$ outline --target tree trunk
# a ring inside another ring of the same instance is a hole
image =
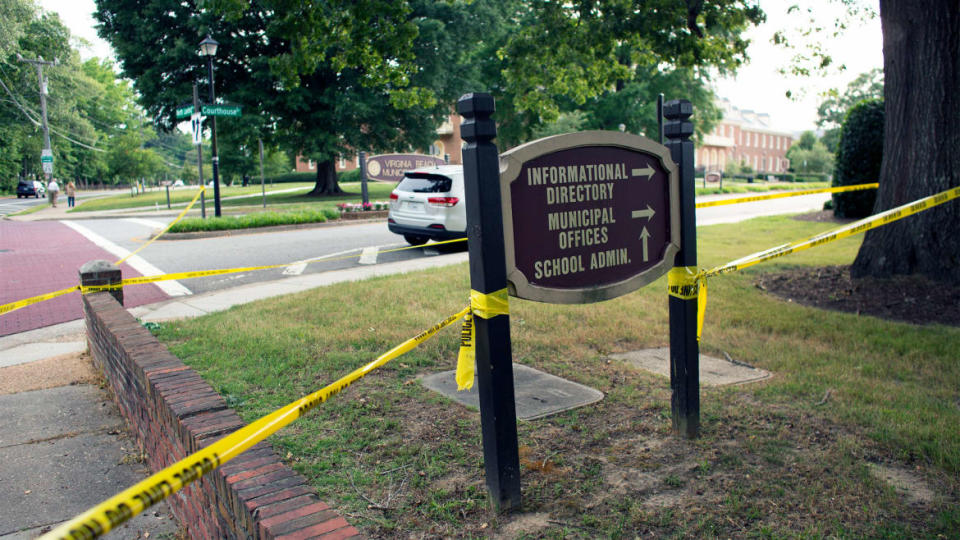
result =
[[[315,186],[311,191],[306,194],[309,196],[322,196],[343,193],[343,191],[339,186],[335,166],[333,160],[317,161],[317,174]]]
[[[925,2],[906,0],[880,0],[880,14],[883,34],[885,119],[884,152],[879,181],[880,185],[874,211],[880,212],[960,185],[960,12],[957,8],[957,0],[929,0]],[[898,274],[922,274],[939,281],[960,282],[960,201],[955,200],[868,232],[851,270],[852,277],[874,276],[883,277]]]

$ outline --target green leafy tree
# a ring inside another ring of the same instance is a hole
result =
[[[842,126],[838,152],[836,158],[836,166],[833,185],[842,186],[876,182],[879,177],[883,155],[884,107],[883,100],[865,100],[851,108]],[[875,203],[876,190],[833,194],[834,214],[839,217],[862,218],[871,215]]]
[[[884,99],[885,109],[883,153],[875,213],[960,186],[960,96],[956,90],[960,85],[960,11],[953,0],[937,0],[918,4],[902,0],[880,0],[880,12],[884,43]],[[887,276],[893,274],[923,274],[935,280],[960,282],[960,234],[960,204],[957,200],[868,232],[850,272],[854,276]]]
[[[649,123],[657,118],[651,113],[658,86],[674,89],[664,92],[672,97],[688,97],[674,94],[689,90],[692,85],[681,84],[683,91],[677,92],[677,83],[690,83],[698,90],[702,90],[708,68],[722,74],[735,71],[746,59],[747,41],[740,35],[747,28],[764,20],[759,8],[737,0],[682,2],[659,0],[632,2],[621,0],[591,0],[571,2],[555,1],[527,2],[526,17],[498,53],[504,60],[502,86],[517,112],[550,121],[571,105],[578,107],[600,96],[593,108],[596,124],[609,128],[624,123],[632,130],[655,133]],[[711,101],[694,96],[707,126],[719,116]],[[630,112],[625,121],[614,121],[615,111],[631,98],[642,98],[643,107],[631,106],[619,110]]]
[[[790,167],[792,171],[803,173],[828,173],[832,171],[834,166],[834,155],[826,146],[812,131],[805,131],[795,143],[790,146],[786,153],[786,157],[790,160]]]
[[[847,114],[853,106],[862,101],[872,99],[883,99],[883,73],[879,68],[861,74],[851,81],[842,95],[837,89],[832,89],[826,93],[825,99],[819,104],[817,126],[825,131],[821,139],[831,152],[836,152],[840,134],[840,128]]]
[[[430,48],[419,35],[419,27],[435,24],[414,14],[411,3],[376,0],[359,3],[344,0],[309,3],[278,0],[219,2],[214,9],[198,8],[194,3],[171,0],[148,0],[135,4],[98,0],[96,17],[101,23],[100,34],[114,45],[124,74],[133,79],[145,109],[166,129],[174,127],[174,109],[191,95],[191,83],[196,80],[206,81],[205,65],[196,53],[198,43],[207,32],[221,43],[216,59],[217,96],[241,105],[254,122],[221,121],[218,132],[227,149],[254,148],[258,137],[318,162],[317,182],[312,194],[320,195],[339,192],[333,160],[360,147],[375,151],[427,146],[448,108],[438,101],[428,78],[440,71],[417,65],[413,51]],[[247,165],[233,152],[241,169]]]
[[[954,90],[960,87],[960,71],[956,62],[960,55],[960,13],[954,0],[936,0],[920,3],[903,0],[879,0],[879,14],[883,36],[883,99],[885,108],[883,154],[874,213],[882,211],[953,188],[960,186],[960,154],[956,150],[960,136],[960,94]],[[921,274],[938,281],[960,282],[960,234],[960,205],[954,201],[867,232],[851,270],[852,277],[886,277],[897,274]],[[844,0],[854,18],[863,16],[863,3]],[[807,1],[809,11],[816,11],[816,4]],[[812,26],[804,26],[802,31],[808,34]],[[821,43],[820,52],[827,52]]]

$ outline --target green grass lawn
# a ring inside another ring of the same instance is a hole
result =
[[[342,183],[343,195],[317,198],[304,195],[313,187],[313,183],[284,183],[266,187],[268,207],[277,206],[274,211],[291,211],[316,210],[318,205],[322,208],[330,208],[344,202],[359,202],[361,187],[359,183]],[[83,201],[69,213],[128,208],[166,208],[166,192],[161,189],[146,192],[136,196],[126,194]],[[823,182],[797,183],[743,183],[725,182],[722,190],[716,186],[697,187],[697,195],[724,193],[743,193],[785,190],[802,190],[829,187],[829,183]],[[262,206],[262,199],[258,197],[223,200],[238,195],[260,195],[261,186],[252,184],[246,187],[230,186],[221,188],[221,207],[241,212],[254,211]],[[368,182],[368,192],[371,200],[386,200],[396,184],[391,183]],[[196,188],[184,187],[169,191],[172,205],[189,203],[196,193]],[[207,206],[213,205],[213,189],[208,187],[205,197]],[[299,191],[284,193],[271,193],[271,191],[291,189],[295,188]],[[199,201],[194,207],[199,207]]]
[[[600,403],[519,425],[524,505],[521,514],[497,517],[489,511],[484,483],[478,414],[424,389],[417,377],[455,367],[459,330],[453,327],[349,388],[270,439],[287,461],[309,479],[323,497],[370,537],[450,537],[609,538],[657,537],[682,538],[955,538],[960,526],[960,361],[960,329],[935,325],[919,326],[806,307],[765,293],[754,285],[759,275],[793,267],[850,264],[861,242],[856,236],[710,280],[702,352],[732,358],[773,372],[773,378],[751,385],[702,389],[702,437],[689,442],[671,435],[669,381],[608,358],[613,353],[668,345],[666,279],[611,301],[587,305],[551,305],[510,299],[513,361],[599,389],[606,395]],[[198,319],[166,323],[155,331],[174,353],[198,371],[249,422],[331,382],[466,305],[470,293],[467,264],[334,286],[244,305]],[[832,225],[774,217],[698,229],[700,266],[711,267],[757,251],[823,231]],[[870,472],[877,469],[899,471],[932,490],[933,499],[916,502]]]
[[[829,182],[782,183],[784,182],[771,183],[761,182],[753,183],[724,181],[722,189],[716,184],[707,184],[707,187],[703,187],[702,179],[695,182],[697,195],[722,194],[749,193],[775,191],[789,191],[815,189],[831,187]]]
[[[330,207],[341,202],[356,202],[360,197],[360,183],[340,184],[345,194],[331,197],[308,197],[303,195],[313,187],[314,183],[284,183],[265,187],[267,191],[267,205],[283,205],[284,209],[297,211],[305,209],[285,205],[299,205],[313,209],[319,204]],[[135,196],[128,194],[111,196],[83,202],[69,212],[81,212],[130,208],[154,208],[158,206],[166,209],[166,192],[162,189],[149,191]],[[221,186],[221,207],[262,207],[261,185],[248,185],[247,187],[233,186]],[[183,187],[170,191],[171,205],[189,203],[199,188]],[[386,199],[395,185],[370,181],[368,188],[371,199]],[[213,189],[208,187],[205,195],[206,205],[213,207]],[[296,192],[274,193],[270,191],[296,189]],[[252,197],[237,199],[226,199],[242,195],[255,195]],[[199,201],[194,208],[199,207]]]

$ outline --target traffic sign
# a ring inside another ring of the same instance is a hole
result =
[[[623,295],[651,282],[668,271],[680,246],[679,204],[679,182],[676,166],[665,147],[643,137],[619,132],[590,131],[543,138],[501,154],[501,187],[508,280],[511,296],[552,303],[590,303]]]
[[[191,117],[191,131],[193,140],[193,144],[200,145],[202,141],[202,122],[204,118],[198,113],[193,113]]]
[[[176,108],[176,118],[181,119],[190,117],[194,113],[194,108],[192,104],[186,105]]]
[[[205,104],[201,106],[202,114],[210,116],[218,116],[237,117],[241,116],[241,106],[225,105],[209,105]]]

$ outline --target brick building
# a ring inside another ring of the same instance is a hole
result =
[[[451,113],[445,122],[438,127],[435,140],[428,149],[418,152],[447,159],[450,164],[462,164],[462,158],[461,150],[464,143],[460,136],[460,129],[461,117],[455,113]],[[341,156],[335,161],[335,168],[337,173],[353,170],[359,167],[359,156],[355,154],[349,157]],[[316,163],[312,160],[307,159],[302,156],[297,156],[295,172],[316,172]]]
[[[707,171],[725,171],[729,163],[736,162],[750,166],[758,173],[782,173],[787,171],[790,163],[785,154],[793,141],[792,134],[773,128],[769,114],[734,107],[728,99],[722,99],[718,104],[723,112],[723,118],[710,133],[704,137],[701,145],[696,151],[696,164],[698,168]]]

